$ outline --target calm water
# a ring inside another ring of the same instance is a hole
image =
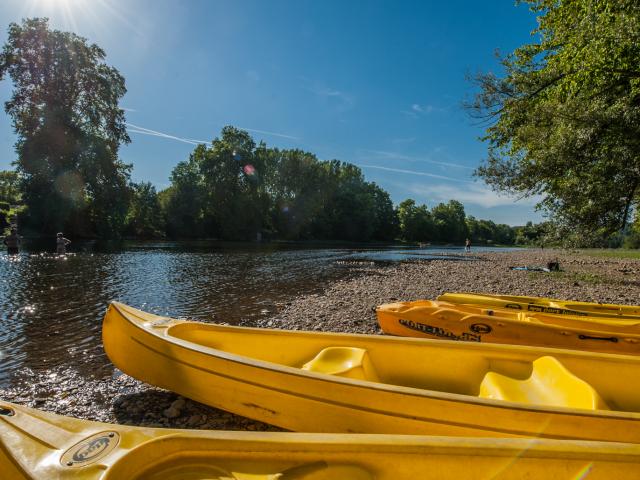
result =
[[[25,368],[36,371],[63,365],[78,367],[85,374],[105,374],[111,369],[103,352],[100,337],[101,320],[108,302],[118,300],[157,314],[211,321],[250,323],[277,310],[278,306],[297,295],[319,291],[327,282],[377,262],[438,258],[458,258],[463,249],[357,248],[299,248],[276,246],[225,247],[216,244],[147,243],[131,245],[116,253],[81,252],[62,257],[46,254],[24,253],[16,257],[0,256],[0,387],[9,385],[13,376]],[[489,249],[475,248],[476,252]]]

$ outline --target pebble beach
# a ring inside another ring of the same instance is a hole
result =
[[[267,328],[380,334],[373,308],[383,303],[421,299],[434,299],[443,292],[458,291],[553,297],[573,300],[608,303],[640,304],[640,260],[590,256],[579,252],[547,249],[533,249],[505,252],[459,254],[457,260],[435,260],[394,263],[354,262],[347,277],[329,284],[322,292],[298,297],[278,305],[272,315],[252,325]],[[37,373],[27,370],[17,373],[15,386],[0,390],[0,399],[64,415],[91,420],[131,425],[179,428],[240,430],[279,430],[273,427],[206,406],[166,391],[149,386],[117,371],[112,375],[101,378],[86,378],[76,373],[71,365]],[[519,266],[539,267],[556,260],[560,263],[561,272],[535,272],[510,269]]]

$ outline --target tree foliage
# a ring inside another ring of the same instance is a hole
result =
[[[128,142],[123,110],[118,107],[118,101],[126,92],[123,78],[116,69],[105,64],[105,52],[99,47],[72,33],[49,29],[47,20],[38,18],[10,24],[7,41],[0,56],[0,79],[10,76],[14,86],[12,97],[5,104],[5,110],[12,118],[14,130],[18,137],[16,145],[17,158],[16,165],[23,182],[23,200],[27,207],[25,225],[39,233],[48,234],[64,229],[71,234],[110,237],[120,233],[127,213],[129,168],[118,159],[119,144]]]
[[[126,227],[125,231],[128,236],[145,239],[162,237],[164,234],[164,221],[161,204],[154,186],[148,182],[142,182],[131,186],[132,191],[131,198],[126,218]]]
[[[262,234],[285,239],[335,239],[352,241],[385,240],[393,239],[396,232],[395,212],[389,194],[375,184],[366,182],[359,167],[335,160],[319,161],[313,154],[299,150],[283,150],[267,147],[264,143],[256,144],[247,132],[231,127],[224,127],[219,138],[214,139],[210,146],[200,145],[195,148],[188,161],[180,162],[172,172],[170,189],[162,194],[166,203],[169,235],[176,237],[207,237],[231,240],[252,240]]]
[[[466,220],[468,232],[468,236],[473,244],[489,244],[510,245],[515,243],[522,244],[528,244],[520,238],[516,239],[517,232],[521,227],[514,228],[505,224],[496,224],[494,221],[478,219],[472,216],[467,216]]]
[[[538,14],[539,27],[534,32],[536,40],[517,49],[502,60],[504,76],[483,73],[474,77],[481,90],[468,107],[473,115],[491,122],[484,137],[489,147],[488,160],[476,172],[496,189],[526,196],[540,194],[543,198],[539,206],[548,211],[569,235],[594,238],[624,229],[638,203],[640,179],[640,9],[636,0],[528,0],[529,7]]]

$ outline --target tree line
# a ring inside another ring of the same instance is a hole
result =
[[[517,228],[467,216],[461,203],[455,200],[437,205],[430,209],[409,199],[394,207],[388,192],[375,184],[366,181],[359,167],[338,160],[322,161],[311,153],[296,149],[288,150],[269,147],[263,142],[256,144],[248,132],[229,126],[209,145],[197,145],[187,160],[177,163],[171,174],[169,187],[159,192],[150,182],[133,183],[126,175],[128,183],[123,190],[126,207],[119,224],[112,221],[110,238],[122,236],[141,239],[162,238],[209,238],[240,241],[264,239],[299,240],[339,240],[357,242],[381,241],[386,242],[398,240],[416,243],[449,243],[462,244],[467,237],[477,244],[513,244],[517,238]],[[28,183],[22,180],[20,171],[0,171],[0,209],[4,205],[8,209],[0,211],[3,227],[8,226],[9,211],[18,212]],[[78,231],[74,222],[58,225],[72,236],[99,236],[99,230],[89,231],[84,224]],[[26,203],[20,215],[27,231],[39,222]],[[71,212],[69,218],[76,220],[79,214]]]

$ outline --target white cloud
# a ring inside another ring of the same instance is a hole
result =
[[[348,93],[328,86],[320,82],[312,81],[305,77],[300,77],[302,81],[306,84],[303,88],[333,104],[338,110],[343,111],[349,110],[354,106],[355,102],[354,96]]]
[[[427,105],[422,105],[415,103],[411,105],[412,110],[419,113],[423,113],[428,114],[432,112],[437,109],[434,106],[426,104]]]
[[[403,110],[400,112],[413,118],[418,118],[419,116],[423,116],[428,115],[435,112],[446,112],[448,108],[444,107],[439,107],[429,104],[412,103],[409,110]]]

